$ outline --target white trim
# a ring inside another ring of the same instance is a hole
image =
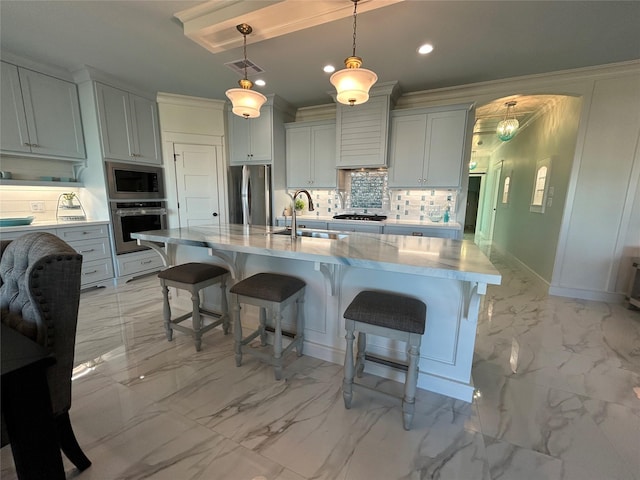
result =
[[[162,92],[157,92],[156,101],[160,104],[176,105],[190,107],[202,108],[218,110],[224,113],[226,102],[225,100],[220,100],[174,94]]]
[[[616,293],[600,291],[596,291],[583,289],[563,287],[551,286],[549,289],[549,295],[552,295],[579,299],[612,303],[624,303],[626,297],[624,293]]]

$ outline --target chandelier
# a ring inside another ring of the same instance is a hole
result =
[[[229,89],[225,93],[232,103],[232,112],[236,115],[246,118],[256,118],[260,116],[260,109],[267,99],[264,95],[258,92],[251,90],[253,83],[247,79],[247,64],[246,41],[246,36],[252,32],[252,27],[245,22],[236,26],[237,29],[243,36],[244,70],[244,78],[238,81],[240,88]]]
[[[496,131],[498,138],[503,141],[508,141],[514,137],[519,127],[519,123],[515,116],[515,107],[518,102],[512,101],[505,103],[505,105],[507,108],[504,119],[498,123]]]
[[[356,55],[356,26],[357,6],[358,0],[350,0],[354,3],[353,20],[353,38],[352,55],[345,60],[345,69],[336,72],[330,77],[330,81],[337,91],[337,102],[352,106],[364,103],[369,99],[369,90],[378,79],[377,75],[373,71],[361,68],[362,64],[362,59]]]

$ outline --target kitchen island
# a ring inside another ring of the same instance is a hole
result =
[[[439,238],[360,233],[346,233],[321,231],[294,239],[289,236],[278,234],[280,227],[252,227],[240,225],[226,225],[220,227],[206,226],[141,232],[131,235],[141,243],[153,247],[169,266],[190,261],[210,261],[226,266],[236,281],[259,272],[267,271],[298,276],[307,282],[305,301],[305,354],[337,363],[343,363],[345,350],[343,312],[358,292],[364,289],[374,289],[401,293],[422,299],[427,305],[427,323],[420,354],[418,387],[470,402],[473,394],[471,369],[480,301],[489,284],[499,284],[502,276],[473,242]],[[377,337],[368,342],[371,350],[378,355],[392,359],[404,358],[404,344]],[[391,368],[376,364],[366,368],[371,373],[399,380],[403,377]]]

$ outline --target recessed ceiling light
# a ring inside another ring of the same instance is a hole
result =
[[[433,51],[434,47],[430,44],[424,44],[417,49],[418,53],[423,54],[427,54]]]
[[[332,65],[327,65],[323,67],[323,71],[326,73],[332,73],[335,71],[335,67]]]
[[[256,86],[261,86],[261,87],[266,85],[266,82],[264,80],[260,79],[259,79],[254,82]]]

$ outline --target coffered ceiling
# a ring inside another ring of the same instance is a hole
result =
[[[224,91],[236,86],[239,76],[224,64],[242,58],[241,37],[233,25],[239,19],[251,19],[254,32],[248,39],[248,58],[265,71],[260,75],[267,83],[259,91],[278,94],[296,107],[331,103],[329,76],[321,70],[328,62],[341,69],[344,58],[351,54],[353,27],[351,0],[217,0],[212,2],[172,1],[46,0],[1,0],[0,5],[0,47],[4,51],[72,70],[86,64],[108,73],[139,89],[221,99],[225,99]],[[364,66],[376,72],[380,82],[398,80],[402,91],[409,92],[640,59],[640,1],[518,1],[360,0],[357,21],[357,54],[363,58]],[[478,109],[478,130],[487,131],[501,118],[502,103]],[[217,34],[225,44],[215,52],[190,39],[200,29],[210,41]],[[276,30],[270,21],[283,15],[256,14],[266,7],[283,8],[293,16]],[[534,107],[520,98],[516,113],[524,118]],[[422,57],[415,50],[427,41],[436,47],[432,53]],[[192,22],[194,9],[204,12],[199,28]]]

